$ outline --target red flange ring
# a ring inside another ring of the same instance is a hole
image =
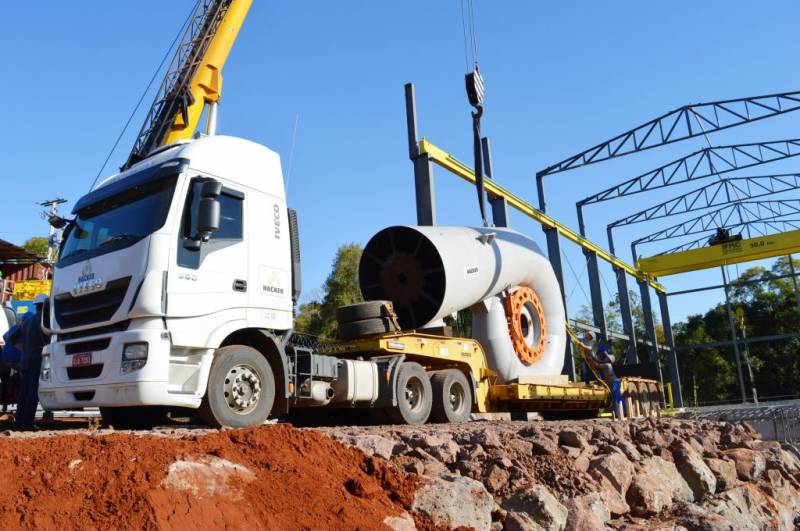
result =
[[[532,365],[539,361],[544,354],[547,331],[543,307],[538,296],[532,289],[525,287],[520,287],[504,299],[505,311],[510,335],[514,350],[521,362],[527,365]]]

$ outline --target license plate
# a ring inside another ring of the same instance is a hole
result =
[[[91,365],[92,361],[92,353],[80,353],[72,355],[72,366],[75,367]]]

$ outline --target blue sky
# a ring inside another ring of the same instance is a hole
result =
[[[420,133],[471,164],[470,116],[463,87],[465,60],[459,2],[256,1],[225,68],[219,132],[256,140],[279,152],[287,171],[295,120],[299,116],[288,197],[300,215],[306,297],[322,285],[338,245],[351,241],[363,244],[382,226],[415,222],[412,166],[407,157],[403,84],[416,83]],[[789,0],[755,4],[743,1],[665,2],[549,2],[476,0],[477,32],[487,93],[484,133],[491,136],[496,179],[535,204],[535,171],[682,104],[800,89],[796,35],[800,4]],[[34,203],[58,195],[74,201],[89,187],[131,110],[194,1],[141,0],[136,2],[84,2],[80,11],[67,2],[14,3],[5,7],[6,20],[14,20],[0,34],[0,44],[7,53],[0,91],[3,118],[0,133],[0,179],[4,192],[0,237],[17,243],[47,231]],[[707,145],[701,138],[548,178],[548,212],[576,228],[575,201]],[[439,170],[436,187],[440,224],[480,224],[472,188]],[[709,181],[591,206],[586,213],[590,237],[604,244],[606,223]],[[799,115],[788,115],[711,135],[715,145],[796,137]],[[570,312],[587,302],[585,268],[581,251],[565,241],[564,252],[577,276],[566,270]],[[706,309],[722,296],[716,292],[671,300],[673,321]],[[672,220],[631,226],[617,232],[619,255],[629,261],[628,241],[678,221]],[[662,279],[671,291],[720,281],[719,270]],[[138,115],[104,173],[111,173],[126,157],[143,117]],[[799,163],[790,161],[738,173],[754,175],[796,171]],[[512,215],[513,226],[544,243],[540,227],[518,215]],[[604,265],[605,297],[615,290],[613,274]]]

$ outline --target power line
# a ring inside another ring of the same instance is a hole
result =
[[[193,7],[170,45],[135,106],[124,125],[91,185],[90,190],[94,187],[104,170],[122,138],[151,88],[154,82],[165,63],[183,32],[194,12],[194,7]]]

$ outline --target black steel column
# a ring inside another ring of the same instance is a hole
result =
[[[558,281],[565,310],[565,319],[568,315],[567,303],[564,282],[563,267],[561,257],[559,235],[557,229],[549,227],[542,227],[546,237],[548,256]],[[576,381],[575,369],[573,360],[571,340],[568,338],[566,343],[564,363],[562,369],[562,374],[567,375],[571,381]],[[537,190],[539,198],[539,207],[542,212],[546,211],[546,204],[543,185],[543,176],[537,174]]]
[[[406,113],[408,138],[409,156],[413,163],[414,167],[417,220],[418,225],[436,225],[434,184],[432,163],[428,156],[420,153],[417,141],[417,128],[414,84],[408,83],[405,87]]]
[[[589,283],[592,311],[595,326],[600,330],[600,339],[607,342],[608,336],[608,332],[603,303],[599,267],[596,253],[584,248],[583,251],[587,261],[587,270]],[[577,210],[580,235],[585,238],[586,234],[581,204],[577,204]]]
[[[487,192],[488,201],[491,207],[493,224],[496,227],[509,227],[508,216],[507,202],[504,197],[496,197]],[[489,179],[493,179],[490,142],[487,136],[481,139],[484,164],[484,174]]]
[[[630,364],[638,363],[638,357],[636,341],[636,336],[633,321],[628,290],[626,274],[623,269],[613,266],[613,269],[616,277],[619,301],[620,305],[620,313],[624,333],[629,336],[625,363]],[[610,226],[607,230],[609,245],[609,250],[612,255],[615,255],[615,250],[612,232]]]
[[[658,364],[659,368],[659,377],[661,380],[661,372],[659,360],[659,352],[656,333],[649,287],[648,283],[643,280],[636,280],[639,286],[646,334],[648,343],[649,360]]]
[[[667,367],[672,389],[673,402],[676,408],[683,408],[683,403],[682,392],[677,357],[672,329],[667,296],[665,292],[657,292],[661,314],[661,318],[664,332],[665,344],[668,349],[667,354]]]

